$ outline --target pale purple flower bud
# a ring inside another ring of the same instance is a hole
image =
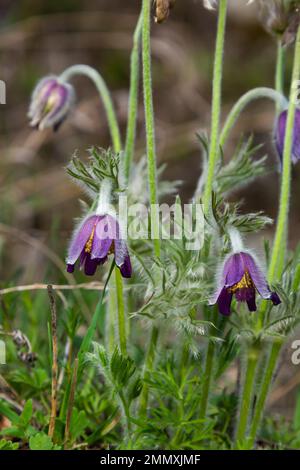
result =
[[[40,130],[44,130],[46,128],[51,128],[57,130],[69,113],[75,101],[75,93],[73,88],[69,83],[61,82],[58,77],[52,76],[44,78],[38,83],[33,92],[29,109],[28,116],[30,119],[30,125]]]
[[[256,290],[263,299],[272,301],[274,305],[280,304],[281,300],[276,292],[271,292],[264,275],[253,256],[245,252],[239,252],[229,255],[224,262],[220,278],[218,282],[218,287],[210,302],[211,305],[218,304],[219,312],[223,315],[229,316],[231,312],[231,304],[234,294],[238,302],[247,302],[249,311],[256,311]]]
[[[68,254],[66,261],[67,265],[67,270],[70,274],[74,271],[77,260],[79,260],[80,268],[84,268],[85,275],[91,276],[94,275],[98,266],[104,264],[107,260],[109,254],[113,254],[115,262],[123,277],[130,278],[132,274],[132,269],[129,254],[125,240],[121,237],[119,223],[115,218],[108,214],[102,215],[93,214],[84,219],[77,230],[75,232],[70,244]]]
[[[276,147],[278,152],[281,163],[283,159],[284,145],[286,130],[288,111],[284,110],[279,116],[277,121],[275,139],[276,143]],[[296,164],[300,159],[300,109],[296,109],[295,116],[293,135],[292,147],[292,151],[291,158],[293,163]]]
[[[219,4],[219,0],[203,0],[203,4],[205,8],[209,10],[213,10],[217,8]],[[255,0],[249,0],[245,3],[250,4]]]
[[[300,19],[300,0],[259,0],[258,4],[261,20],[266,30],[276,36],[281,36],[283,45],[287,46],[293,43],[296,37]]]
[[[211,10],[215,9],[218,5],[218,0],[203,0],[203,4],[206,9]]]

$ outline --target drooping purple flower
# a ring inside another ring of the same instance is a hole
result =
[[[276,305],[280,304],[281,300],[276,292],[271,292],[264,275],[261,269],[258,265],[253,256],[245,252],[239,252],[230,255],[225,261],[222,270],[221,277],[219,281],[217,290],[210,302],[211,305],[217,304],[221,314],[228,316],[231,312],[231,304],[234,294],[238,302],[247,302],[248,308],[251,312],[256,311],[256,290],[263,299],[270,300]]]
[[[102,215],[93,214],[86,218],[75,232],[71,241],[66,262],[67,264],[67,270],[70,274],[74,271],[77,260],[79,260],[80,268],[84,268],[85,275],[91,276],[94,275],[98,266],[104,264],[107,260],[109,254],[114,254],[115,262],[123,277],[130,278],[132,274],[132,269],[129,254],[125,240],[121,237],[119,223],[115,218],[108,214]]]
[[[33,92],[29,109],[28,116],[30,119],[30,125],[40,130],[44,130],[46,128],[52,128],[56,131],[67,116],[75,101],[75,93],[73,88],[70,84],[60,81],[56,76],[50,76],[44,78],[38,83]]]
[[[277,122],[275,139],[276,137],[276,147],[280,158],[281,164],[283,159],[284,145],[286,130],[288,110],[284,110],[279,116]],[[300,159],[300,109],[296,109],[295,116],[293,135],[292,150],[292,156],[291,154],[292,161],[295,165]]]

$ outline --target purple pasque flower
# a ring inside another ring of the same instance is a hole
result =
[[[238,302],[247,302],[249,311],[256,311],[256,303],[255,299],[257,291],[263,299],[270,300],[276,305],[280,304],[281,300],[276,292],[271,292],[264,275],[258,264],[252,255],[246,252],[235,252],[227,257],[224,262],[217,290],[210,302],[211,305],[217,304],[221,314],[229,316],[231,312],[230,310],[233,294]]]
[[[284,145],[286,130],[288,110],[284,110],[279,116],[277,121],[275,138],[276,140],[276,147],[280,158],[281,164],[283,159]],[[291,158],[293,163],[296,164],[300,159],[300,109],[296,109],[295,113],[295,117],[293,133],[292,152]]]
[[[70,274],[74,271],[77,260],[79,260],[80,268],[84,268],[85,275],[91,276],[94,275],[98,266],[104,264],[107,260],[109,254],[114,254],[115,262],[121,273],[124,278],[130,278],[132,274],[132,269],[129,254],[125,240],[120,235],[120,229],[118,221],[112,216],[108,214],[100,215],[94,214],[85,218],[75,232],[70,244],[68,254],[66,261],[67,265],[67,270]]]
[[[75,101],[75,93],[73,87],[68,83],[60,81],[58,77],[52,76],[44,78],[38,83],[33,92],[29,109],[28,116],[30,119],[30,125],[40,130],[44,130],[46,128],[51,128],[57,130],[69,113]]]

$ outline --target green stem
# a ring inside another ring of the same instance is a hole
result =
[[[236,446],[238,447],[244,441],[247,428],[248,420],[252,406],[252,392],[255,380],[255,372],[258,360],[258,355],[256,351],[249,350],[248,353],[247,364],[245,372],[241,403],[240,404],[238,425],[236,435]]]
[[[260,87],[251,90],[243,95],[237,102],[233,107],[228,116],[225,123],[221,133],[220,140],[220,147],[223,149],[228,138],[230,132],[234,126],[238,118],[247,105],[253,101],[258,99],[265,98],[272,100],[276,103],[276,106],[281,108],[288,103],[284,96],[279,92],[271,88],[264,87]]]
[[[204,376],[200,406],[200,412],[199,419],[205,419],[207,410],[208,400],[210,388],[212,377],[214,359],[215,349],[215,344],[210,340],[207,350],[205,365]]]
[[[281,343],[276,341],[272,346],[267,366],[263,375],[263,379],[260,387],[259,394],[256,404],[254,413],[253,418],[250,429],[250,433],[249,446],[253,447],[255,440],[259,424],[260,424],[266,400],[275,369],[277,363],[277,359],[281,349]]]
[[[145,362],[144,371],[144,377],[152,370],[155,354],[158,337],[158,328],[153,327],[152,331],[148,350]],[[147,412],[148,400],[148,385],[144,382],[140,400],[140,415],[141,417],[145,416]]]
[[[223,60],[226,24],[227,8],[227,0],[220,0],[219,5],[219,12],[216,43],[215,56],[213,80],[212,114],[211,123],[211,134],[210,141],[209,158],[204,197],[204,209],[206,214],[210,210],[214,177],[215,175],[215,168],[219,155],[219,134],[221,111],[221,93],[223,69]]]
[[[203,375],[204,379],[203,381],[201,397],[200,406],[200,419],[204,419],[206,416],[208,402],[211,382],[212,381],[214,361],[215,351],[215,344],[213,341],[209,341],[207,350],[206,354],[204,374]],[[214,307],[212,322],[216,325],[218,321],[218,309]]]
[[[152,0],[143,0],[142,7],[143,26],[142,39],[143,78],[144,100],[147,150],[148,168],[148,180],[150,200],[150,204],[153,217],[151,217],[151,230],[154,241],[154,251],[157,257],[160,257],[159,221],[158,205],[157,186],[156,152],[155,143],[154,111],[153,106],[152,82],[151,75],[151,45],[150,30],[151,10]]]
[[[280,103],[278,99],[276,106],[276,110],[277,116],[284,108],[288,108],[288,102],[283,95],[284,91],[284,80],[285,58],[285,50],[282,44],[281,38],[277,43],[277,58],[276,62],[275,83],[275,87],[277,92],[284,97],[285,102]],[[257,332],[259,332],[263,326],[266,310],[267,312],[268,302],[266,301],[262,301],[259,312],[258,317],[256,328]],[[278,262],[282,267],[284,264],[284,257],[285,255],[284,250],[281,250]],[[285,236],[286,238],[287,234],[286,232]]]
[[[284,94],[284,81],[285,59],[285,50],[283,46],[282,47],[282,43],[281,39],[279,39],[277,45],[277,59],[276,64],[275,85],[276,91],[282,94]],[[281,108],[279,105],[277,108],[277,112],[280,112]]]
[[[102,294],[96,308],[89,327],[81,344],[78,354],[78,361],[79,359],[78,368],[78,382],[81,375],[83,366],[85,359],[85,354],[89,351],[99,320],[101,312],[101,309],[105,295],[107,287],[116,263],[112,262],[110,270],[103,289]]]
[[[113,103],[107,85],[101,76],[98,71],[89,66],[80,64],[68,68],[61,74],[60,79],[67,82],[72,77],[76,75],[84,75],[90,78],[95,85],[102,99],[106,112],[110,131],[113,144],[113,148],[116,153],[120,152],[122,147],[119,127]],[[125,309],[123,295],[123,286],[119,271],[116,269],[115,273],[116,281],[116,293],[111,291],[111,295],[116,295],[118,308],[119,328],[120,348],[121,352],[126,352],[126,342],[125,319]],[[111,331],[113,329],[113,325],[111,325]],[[109,319],[107,320],[111,323]]]
[[[128,405],[125,398],[124,394],[122,390],[119,391],[119,396],[121,401],[123,412],[126,422],[126,433],[127,441],[128,441],[130,437],[131,425],[130,413],[129,412]]]
[[[99,72],[93,68],[87,65],[79,64],[80,65],[75,65],[68,68],[61,74],[59,78],[63,81],[68,81],[74,76],[78,75],[82,75],[86,76],[92,80],[96,87],[100,95],[104,105],[106,113],[114,149],[116,153],[120,152],[122,147],[119,127],[114,107],[110,93],[106,84]]]
[[[269,270],[269,282],[271,283],[275,280],[280,278],[283,270],[285,255],[287,247],[287,230],[289,207],[291,184],[291,156],[296,105],[296,101],[294,95],[294,82],[299,79],[300,73],[300,26],[298,30],[295,48],[293,69],[291,82],[290,97],[286,129],[283,158],[283,166],[279,212],[274,243]],[[281,348],[281,343],[276,342],[272,345],[268,361],[266,366],[263,380],[260,387],[258,397],[250,430],[250,443],[253,447],[255,440],[258,428],[261,421],[265,404],[277,361]],[[282,92],[283,86],[284,53],[281,44],[278,44],[277,62],[276,71],[276,89]],[[266,309],[266,302],[261,306],[260,319],[260,325],[263,325],[263,319]]]
[[[294,85],[300,76],[300,26],[298,30],[295,48],[294,61],[291,83],[291,87],[285,137],[283,156],[283,165],[279,211],[275,236],[271,260],[269,270],[269,282],[272,283],[275,279],[279,279],[283,271],[284,257],[287,247],[287,229],[289,208],[291,184],[291,156],[293,141],[294,125],[296,105]]]
[[[277,58],[276,63],[275,84],[276,90],[280,92],[280,93],[284,93],[284,83],[285,61],[285,49],[282,45],[281,39],[279,39],[277,45]],[[284,258],[285,254],[283,249],[280,254],[280,258],[278,261],[279,266],[284,266]],[[276,110],[277,114],[276,119],[279,114],[283,109],[288,107],[288,102],[285,107],[281,106],[278,102]],[[287,233],[283,236],[287,237]]]
[[[133,158],[135,142],[138,110],[138,91],[139,85],[140,63],[139,55],[140,51],[140,41],[143,22],[142,21],[142,15],[140,15],[135,31],[133,39],[133,47],[131,55],[130,89],[129,98],[128,115],[128,119],[126,137],[124,163],[124,167],[126,180],[128,180],[130,174],[130,170]]]
[[[115,276],[112,276],[110,281],[109,288],[107,304],[107,308],[105,314],[106,315],[105,320],[105,345],[108,352],[112,355],[114,351],[116,343],[115,338],[116,337],[115,330],[115,326],[117,323],[117,316],[118,306],[116,288]]]
[[[119,338],[120,350],[123,355],[127,355],[127,346],[126,333],[125,312],[125,308],[123,292],[123,287],[121,274],[118,268],[115,271],[115,277],[117,297],[118,313],[118,318]]]

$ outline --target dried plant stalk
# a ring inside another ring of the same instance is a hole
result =
[[[77,382],[78,362],[78,358],[76,358],[74,362],[74,365],[72,377],[71,387],[69,400],[67,413],[65,431],[65,448],[67,448],[67,444],[69,440],[70,436],[70,429],[72,414],[74,402],[76,386]]]
[[[57,390],[58,368],[58,358],[57,335],[57,315],[56,304],[53,290],[52,285],[48,285],[47,289],[50,303],[51,317],[51,325],[52,347],[52,376],[51,399],[51,411],[49,424],[48,435],[52,438],[54,434],[56,417],[57,413]]]

